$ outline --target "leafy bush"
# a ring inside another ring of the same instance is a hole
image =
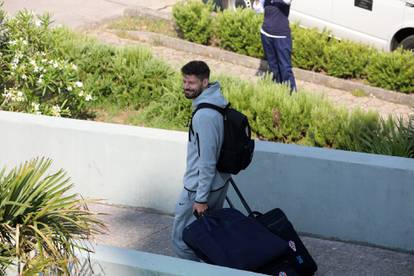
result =
[[[2,72],[0,88],[3,92],[0,96],[0,109],[11,111],[20,111],[38,114],[84,118],[88,116],[87,108],[89,101],[93,100],[92,94],[85,92],[79,76],[78,68],[76,64],[68,61],[57,55],[56,46],[59,42],[53,31],[49,29],[50,20],[48,16],[37,17],[26,11],[18,13],[15,18],[8,20],[4,23],[7,34],[7,41],[0,49],[1,56],[0,65]]]
[[[327,146],[327,144],[321,143],[317,143],[309,137],[313,136],[308,132],[312,131],[311,125],[316,121],[323,122],[320,117],[312,116],[314,110],[322,106],[327,106],[327,113],[323,116],[331,118],[337,111],[333,106],[319,97],[306,93],[297,93],[291,96],[289,92],[289,88],[283,85],[275,86],[269,77],[257,83],[242,82],[233,78],[221,77],[220,81],[223,87],[224,93],[234,107],[246,114],[248,117],[254,134],[262,139],[290,143],[295,143],[322,146]],[[332,122],[326,122],[321,128],[325,127]],[[333,125],[338,125],[336,121]],[[320,138],[327,140],[327,138]]]
[[[373,56],[367,68],[367,77],[369,82],[374,85],[382,88],[400,91],[406,93],[414,93],[414,54],[410,51],[400,49],[390,53],[380,52]]]
[[[348,117],[343,122],[343,133],[340,140],[338,144],[339,149],[355,151],[363,152],[367,152],[369,149],[361,141],[358,137],[366,134],[373,135],[379,130],[379,124],[380,118],[378,113],[374,112],[364,112],[358,109],[350,113]]]
[[[183,97],[181,75],[177,73],[172,80],[172,86],[162,95],[159,98],[154,100],[145,108],[140,116],[141,120],[146,122],[150,122],[151,126],[154,127],[182,130],[186,130],[188,125],[189,119],[191,115],[191,101]]]
[[[263,15],[257,15],[252,9],[239,9],[235,12],[230,10],[225,10],[222,12],[218,13],[216,20],[217,31],[215,32],[219,41],[220,47],[242,54],[260,58],[263,57],[263,50],[260,35],[260,29],[263,19]]]
[[[313,106],[310,113],[309,123],[309,127],[307,131],[306,138],[306,144],[308,145],[321,147],[338,148],[341,140],[344,134],[344,124],[347,120],[348,112],[343,108],[336,108],[330,103],[326,101],[322,101]],[[362,118],[365,114],[361,114]]]
[[[141,47],[132,47],[116,48],[111,46],[98,43],[94,40],[79,36],[75,36],[61,44],[61,53],[69,60],[78,60],[78,66],[84,83],[85,89],[96,96],[98,102],[111,101],[115,101],[122,106],[132,106],[137,109],[146,106],[151,102],[168,92],[173,83],[172,82],[175,72],[166,63],[154,58],[148,49]]]
[[[18,275],[34,275],[40,272],[55,271],[49,275],[68,275],[69,264],[79,269],[79,261],[76,255],[78,250],[89,252],[92,250],[87,241],[96,234],[102,233],[105,228],[104,224],[95,218],[93,213],[88,210],[87,205],[88,201],[83,200],[79,195],[67,193],[73,186],[62,170],[45,176],[47,171],[51,164],[51,160],[43,159],[34,159],[19,166],[6,173],[6,169],[0,170],[0,275],[12,264],[17,266]]]
[[[360,78],[364,77],[366,67],[369,63],[374,50],[371,48],[361,44],[359,44],[345,40],[340,41],[334,40],[324,48],[324,57],[325,61],[324,66],[325,71],[330,75],[335,77],[346,78]]]
[[[212,4],[204,4],[200,1],[194,0],[185,0],[179,2],[173,6],[172,12],[177,26],[184,38],[190,41],[199,43],[203,44],[207,44],[212,35],[213,30],[212,23],[212,18],[211,13],[213,9]]]
[[[300,28],[297,24],[291,25],[292,31],[292,41],[293,45],[292,54],[292,62],[293,66],[308,70],[321,71],[324,67],[324,50],[327,44],[330,39],[330,34],[327,30],[321,33],[315,28],[311,29],[306,29]]]

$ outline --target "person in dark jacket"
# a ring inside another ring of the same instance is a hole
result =
[[[208,210],[222,209],[227,190],[230,174],[218,172],[216,167],[224,137],[224,128],[222,115],[218,111],[208,108],[197,111],[192,119],[192,131],[189,132],[189,139],[187,147],[187,156],[186,169],[183,180],[184,186],[176,205],[174,221],[172,232],[172,238],[173,248],[177,256],[186,259],[199,261],[191,249],[183,242],[182,235],[184,228],[196,219],[193,213],[195,212],[200,216]],[[224,97],[223,98],[219,82],[209,83],[210,70],[206,63],[202,61],[191,61],[182,67],[184,95],[188,99],[192,100],[192,107],[194,111],[199,103],[210,103],[224,108],[228,104]]]
[[[264,13],[264,20],[260,31],[261,35],[262,44],[268,64],[273,76],[273,80],[278,83],[288,83],[290,87],[291,92],[295,92],[297,88],[292,68],[291,56],[292,48],[291,29],[290,31],[288,15],[289,16],[291,0],[258,0],[263,7]],[[257,9],[255,10],[259,11],[261,10]]]

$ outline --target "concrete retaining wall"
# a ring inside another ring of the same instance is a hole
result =
[[[414,160],[410,159],[264,142],[257,142],[254,160],[248,170],[238,175],[234,178],[254,210],[265,211],[279,206],[286,212],[298,231],[329,238],[352,241],[405,250],[414,251]],[[171,214],[177,196],[181,189],[185,162],[187,136],[185,132],[170,131],[119,125],[6,112],[0,112],[0,167],[10,167],[37,156],[46,156],[54,159],[54,168],[64,168],[76,184],[76,190],[86,197],[105,198],[110,203],[152,208]],[[236,198],[231,194],[232,201],[237,202]]]

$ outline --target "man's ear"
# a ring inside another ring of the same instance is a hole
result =
[[[210,80],[206,78],[202,80],[202,85],[204,89],[208,87],[209,81]]]

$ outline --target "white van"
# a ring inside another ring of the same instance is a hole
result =
[[[304,27],[316,27],[322,30],[325,28],[331,31],[334,36],[340,38],[344,38],[369,44],[387,51],[391,51],[401,46],[407,49],[414,50],[414,0],[292,0],[290,18],[291,22],[297,22]],[[216,2],[224,8],[234,8],[238,6],[250,7],[253,0],[222,0]]]

